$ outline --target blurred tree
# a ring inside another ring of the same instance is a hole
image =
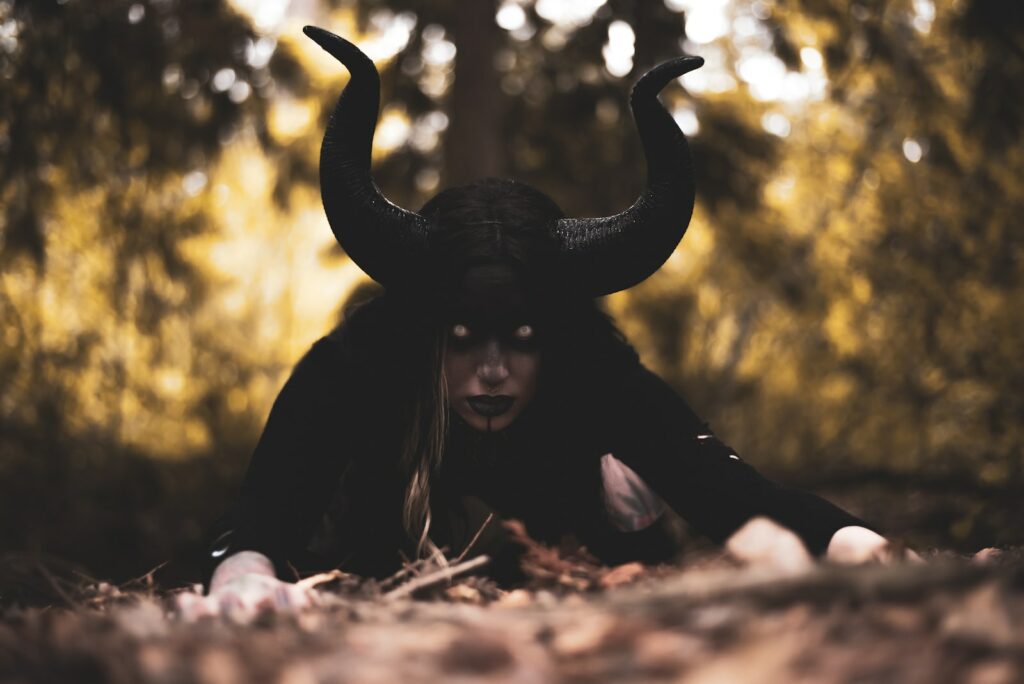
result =
[[[26,253],[41,265],[45,260],[44,218],[56,195],[109,185],[115,198],[127,194],[122,187],[136,177],[155,183],[171,175],[204,168],[237,123],[247,100],[259,107],[260,98],[248,99],[256,72],[245,59],[256,38],[246,22],[220,2],[183,3],[110,1],[95,3],[45,1],[0,3],[0,19],[4,27],[4,49],[0,55],[0,70],[8,85],[2,92],[4,163],[0,180],[5,198],[4,254],[7,258]],[[140,235],[138,242],[148,248],[159,246],[167,230],[153,227],[153,235]]]
[[[852,466],[935,472],[970,471],[987,482],[1021,481],[1021,429],[1020,364],[1013,360],[1024,329],[1024,316],[1014,302],[1020,294],[1023,238],[1016,226],[1022,211],[1020,137],[1024,111],[1017,100],[999,95],[1024,87],[1024,62],[1020,54],[1024,12],[1010,4],[978,0],[955,7],[930,3],[801,3],[768,11],[774,51],[789,66],[823,57],[830,83],[829,97],[797,113],[774,183],[788,195],[732,222],[727,243],[753,276],[760,298],[786,312],[751,328],[741,345],[753,353],[759,333],[783,341],[794,377],[774,390],[798,414],[797,402],[825,398],[801,419],[784,421],[786,429],[802,435],[791,456],[825,453]],[[765,446],[787,442],[769,427],[762,421],[742,420],[768,435]],[[767,356],[749,367],[764,368]]]
[[[225,388],[208,385],[184,393],[181,373],[206,353],[219,366],[231,368],[230,353],[211,339],[197,340],[190,318],[204,297],[206,283],[180,249],[184,241],[211,229],[204,208],[211,164],[249,118],[263,119],[265,98],[275,86],[262,55],[270,56],[247,21],[223,2],[127,1],[82,2],[45,0],[29,2],[0,2],[0,78],[6,83],[0,91],[0,196],[2,200],[0,259],[6,276],[0,294],[4,322],[0,358],[0,422],[6,430],[26,429],[61,435],[64,424],[130,437],[136,431],[134,406],[155,414],[186,393],[190,400]],[[207,349],[191,355],[191,344]]]
[[[0,433],[0,468],[5,483],[0,547],[63,550],[82,558],[91,544],[109,563],[139,544],[167,552],[182,531],[154,540],[163,523],[152,508],[167,504],[168,489],[181,486],[135,460],[142,454],[130,448],[145,436],[159,452],[181,453],[217,442],[222,453],[250,437],[257,424],[251,416],[225,410],[232,387],[261,370],[224,345],[213,330],[195,325],[193,318],[208,293],[208,283],[181,249],[188,240],[210,231],[208,174],[213,163],[249,120],[264,118],[266,96],[273,92],[268,45],[226,2],[32,0],[0,0]],[[200,534],[191,515],[174,518],[192,538]],[[150,560],[144,555],[127,561],[134,567]]]

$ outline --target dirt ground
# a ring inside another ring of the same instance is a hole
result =
[[[263,613],[246,622],[237,616],[184,621],[175,611],[174,593],[159,591],[144,579],[125,589],[97,583],[73,587],[53,577],[46,579],[61,599],[54,606],[5,609],[0,619],[0,682],[139,682],[156,683],[471,682],[965,682],[987,684],[1024,681],[1024,552],[1015,548],[981,561],[933,553],[925,563],[844,567],[823,565],[794,573],[760,567],[741,567],[722,553],[705,554],[680,566],[602,568],[581,559],[535,558],[530,587],[504,592],[483,578],[468,576],[433,582],[426,567],[382,583],[340,575],[320,578],[321,605],[297,615]]]

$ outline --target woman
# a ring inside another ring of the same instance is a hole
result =
[[[383,198],[370,176],[370,151],[378,110],[379,78],[372,62],[353,45],[321,29],[307,27],[305,33],[348,67],[352,76],[329,122],[321,153],[321,189],[329,223],[348,255],[386,290],[354,312],[300,361],[277,400],[252,459],[239,501],[210,550],[208,574],[212,602],[302,605],[310,598],[302,589],[276,578],[332,567],[379,577],[395,571],[405,557],[462,552],[482,528],[472,552],[492,555],[492,572],[502,580],[515,580],[517,550],[494,519],[520,519],[534,538],[553,543],[571,534],[606,562],[665,559],[675,550],[661,525],[667,505],[706,536],[721,542],[754,516],[766,516],[796,533],[812,553],[835,555],[840,546],[875,553],[887,544],[863,522],[818,497],[771,484],[715,437],[679,396],[642,363],[594,298],[632,286],[658,269],[682,237],[693,209],[694,187],[686,140],[656,96],[667,82],[701,65],[699,57],[676,58],[647,73],[634,88],[631,104],[648,163],[648,186],[634,205],[616,217],[568,219],[551,199],[524,184],[493,179],[443,191],[414,214]]]

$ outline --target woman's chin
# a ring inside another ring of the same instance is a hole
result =
[[[485,432],[498,432],[503,430],[510,426],[514,421],[517,414],[510,412],[498,416],[488,417],[470,411],[468,412],[460,412],[460,415],[467,424],[472,428],[478,431]]]

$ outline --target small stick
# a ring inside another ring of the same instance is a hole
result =
[[[57,595],[61,599],[71,608],[75,607],[76,603],[60,585],[59,581],[55,578],[41,561],[36,561],[37,569]]]
[[[383,599],[392,600],[408,596],[422,589],[438,583],[450,580],[457,575],[463,574],[487,564],[491,560],[488,556],[482,555],[459,564],[418,577],[384,594]]]
[[[396,584],[409,575],[418,575],[432,565],[437,565],[436,560],[432,557],[419,558],[413,561],[409,560],[404,553],[399,552],[403,560],[404,566],[392,575],[380,581],[380,587],[383,588]],[[448,547],[442,547],[438,550],[443,554],[448,551]]]
[[[495,513],[490,513],[473,537],[464,549],[454,560],[456,564],[462,561],[478,540],[481,535],[493,518]]]
[[[381,586],[384,587],[390,586],[398,583],[409,575],[414,575],[427,564],[430,559],[424,558],[413,561],[405,560],[403,567],[392,575],[381,581]]]
[[[483,523],[473,536],[473,537],[459,555],[456,557],[455,562],[460,563],[466,555],[480,537],[480,536],[490,523],[495,517],[495,513],[487,513],[487,519],[483,521]]]
[[[346,573],[337,569],[334,569],[329,571],[312,575],[296,581],[296,585],[306,589],[314,588],[321,584],[324,584],[338,579],[342,579],[348,576]]]
[[[152,588],[153,584],[153,575],[158,571],[167,565],[171,561],[164,561],[151,569],[145,574],[129,580],[119,585],[119,589],[127,589],[138,583],[145,582],[146,586]]]

